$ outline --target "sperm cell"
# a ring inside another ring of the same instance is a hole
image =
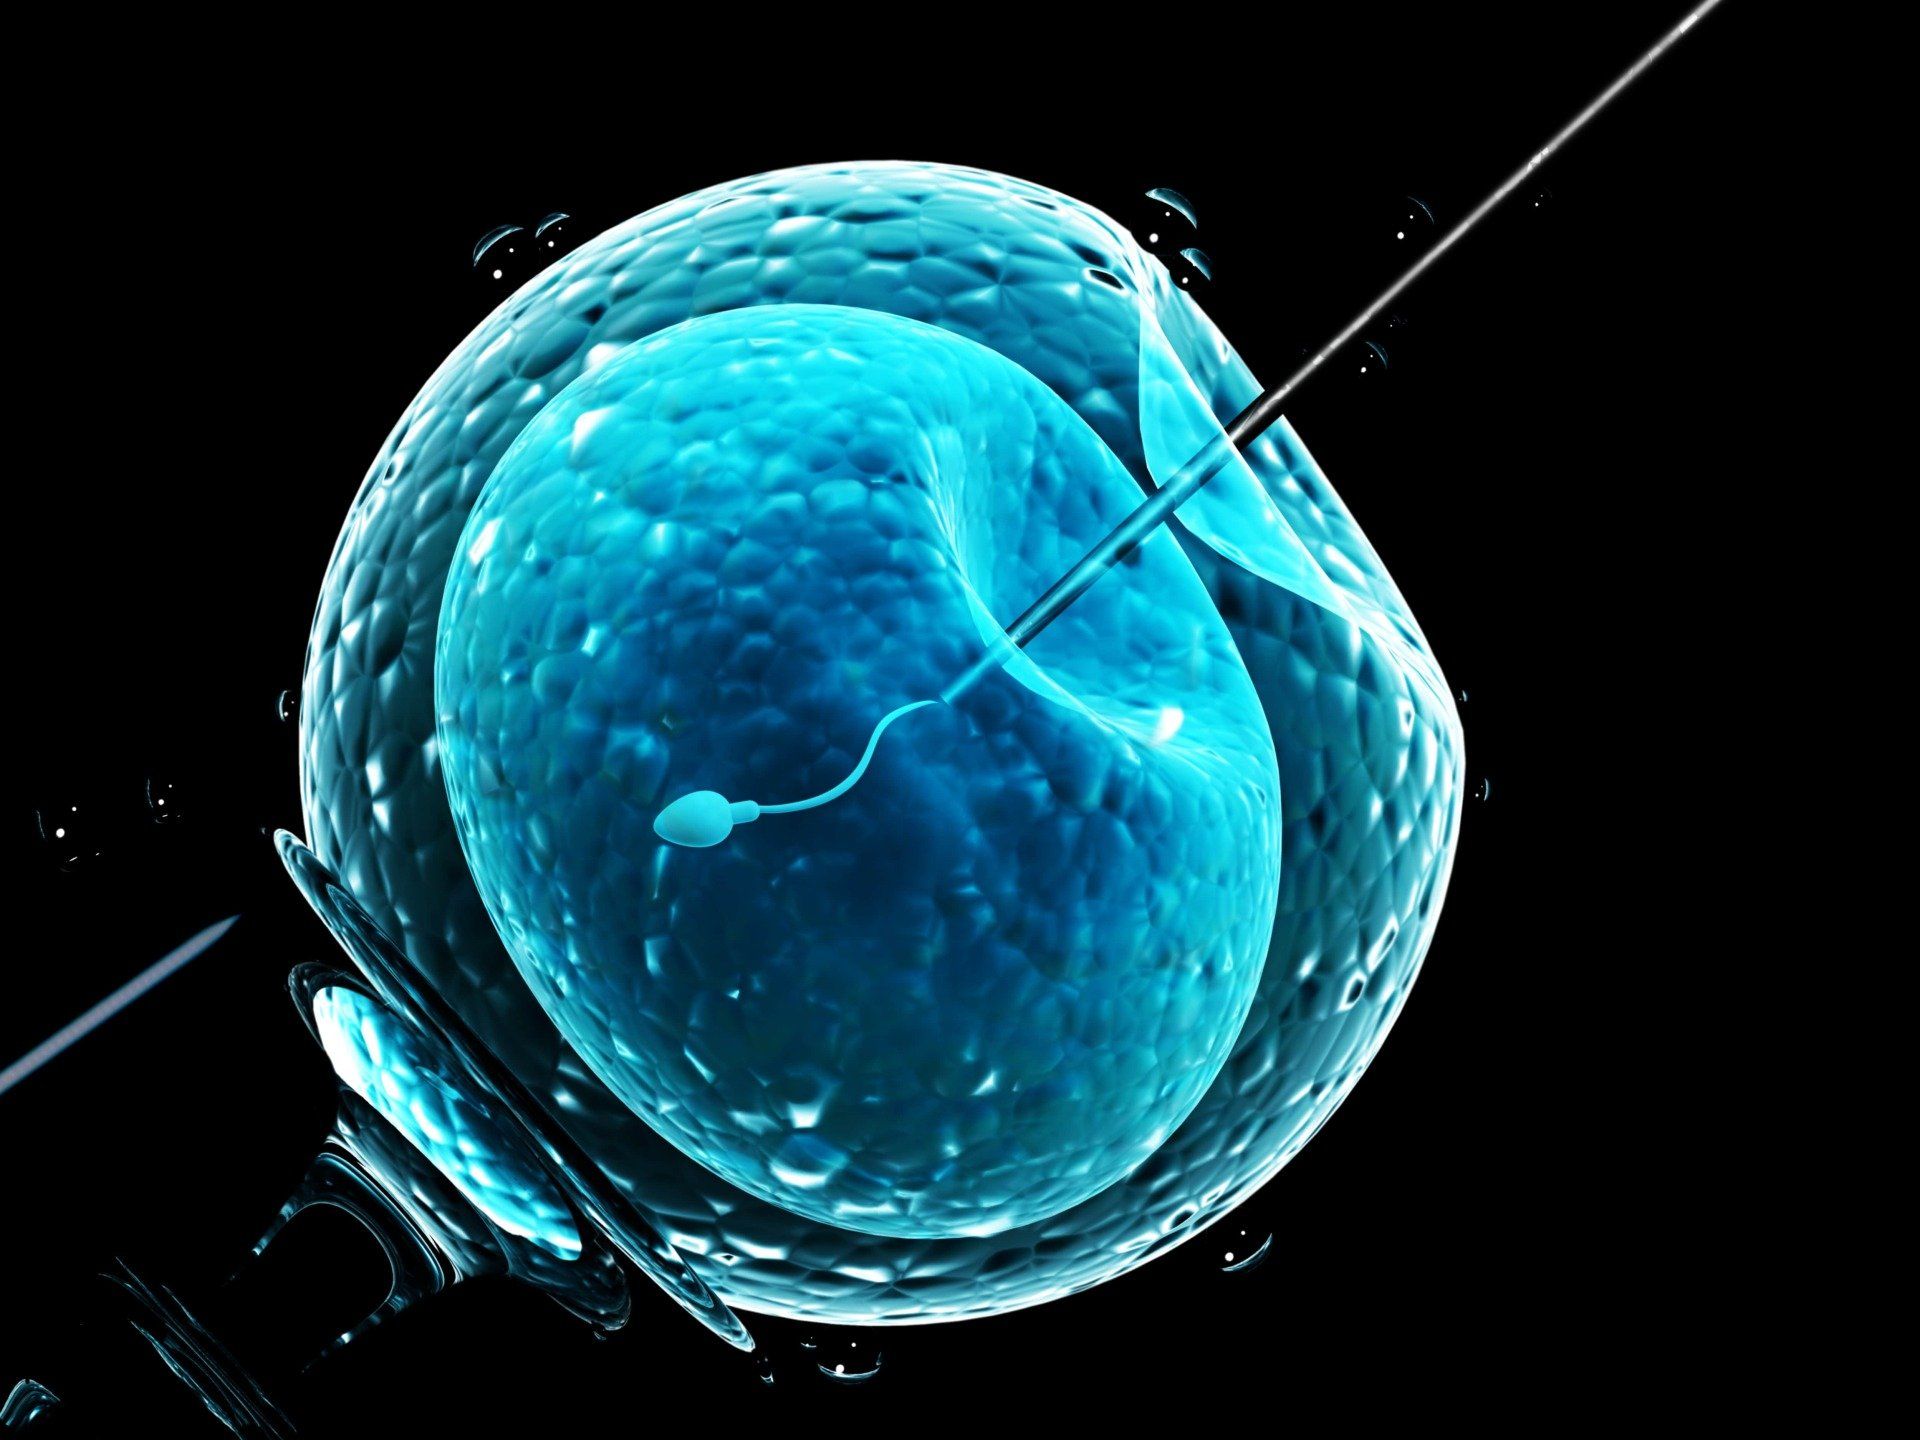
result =
[[[937,699],[950,705],[1032,642],[1094,584],[1228,466],[1229,462],[1280,418],[1284,404],[1312,376],[1494,210],[1721,1],[1705,0],[1668,31],[1285,380],[1264,391],[1074,564],[1009,626]],[[660,837],[678,845],[711,846],[726,838],[735,826],[768,814],[812,808],[843,796],[864,775],[882,733],[900,715],[934,702],[922,700],[890,712],[876,724],[860,762],[844,781],[810,800],[772,807],[729,801],[714,791],[695,792],[673,801],[655,821]]]
[[[820,794],[794,802],[762,805],[750,800],[731,802],[715,791],[695,791],[681,797],[661,812],[654,823],[655,832],[670,842],[687,848],[705,848],[724,841],[736,825],[750,823],[764,815],[800,812],[826,804],[846,793],[863,777],[887,728],[896,720],[910,712],[936,703],[930,699],[904,704],[885,715],[876,725],[858,762],[844,779]]]

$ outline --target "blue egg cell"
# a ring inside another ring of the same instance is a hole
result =
[[[1273,748],[1255,688],[1204,586],[1172,535],[1162,530],[1026,654],[953,707],[932,706],[899,724],[861,783],[831,804],[737,830],[726,796],[781,798],[823,791],[856,763],[879,716],[944,689],[981,651],[983,621],[1016,613],[1140,501],[1140,487],[1071,406],[996,351],[933,327],[858,308],[794,305],[696,318],[631,345],[556,395],[504,455],[466,523],[447,587],[436,662],[440,763],[480,895],[537,999],[598,1077],[662,1135],[720,1175],[772,1203],[849,1229],[914,1237],[993,1234],[1043,1219],[1104,1188],[1146,1160],[1200,1100],[1237,1038],[1264,963],[1278,885],[1280,792]],[[654,828],[663,806],[674,804],[693,849],[670,848]]]
[[[648,211],[583,244],[515,291],[448,356],[400,417],[352,504],[319,595],[299,709],[305,818],[311,847],[473,1030],[730,1306],[839,1323],[911,1323],[1001,1312],[1087,1289],[1166,1252],[1225,1215],[1276,1173],[1341,1103],[1398,1015],[1437,925],[1458,833],[1464,748],[1454,699],[1405,601],[1322,471],[1283,420],[1020,655],[947,704],[944,688],[1093,541],[1260,392],[1254,376],[1187,290],[1105,214],[1055,191],[976,169],[900,162],[810,166],[733,180]],[[857,782],[829,802],[781,813],[848,780],[884,716],[896,715]],[[1322,1239],[1300,1226],[1276,1232],[1267,1258]],[[1447,443],[1419,485],[1449,484]]]

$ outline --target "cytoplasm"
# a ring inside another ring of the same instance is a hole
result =
[[[1281,800],[1274,751],[1254,686],[1207,592],[1173,535],[1157,533],[1010,669],[899,727],[861,781],[827,806],[762,819],[711,849],[669,848],[654,831],[661,807],[688,791],[771,799],[825,792],[857,762],[878,717],[941,691],[981,650],[977,613],[1012,615],[1139,502],[1139,485],[1073,409],[998,352],[928,325],[858,308],[786,304],[693,319],[632,345],[559,393],[506,452],[469,518],[449,577],[436,662],[440,762],[471,869],[509,951],[549,1016],[601,1079],[676,1147],[763,1200],[848,1229],[919,1238],[996,1234],[1053,1216],[1142,1165],[1199,1101],[1237,1039],[1265,959],[1278,884]]]
[[[1249,501],[1252,527],[1217,509],[1172,526],[1252,678],[1273,740],[1282,796],[1280,887],[1266,963],[1237,1042],[1213,1084],[1178,1129],[1134,1173],[1050,1219],[982,1238],[915,1239],[848,1230],[769,1203],[720,1177],[661,1137],[605,1086],[553,1024],[506,953],[470,873],[447,796],[435,728],[433,654],[442,598],[480,491],[509,447],[564,387],[646,337],[698,315],[799,302],[853,306],[932,324],[998,351],[1073,408],[1142,487],[1210,415],[1231,417],[1260,390],[1255,377],[1201,307],[1114,221],[1080,200],[1013,177],[938,163],[867,162],[808,166],[731,180],[641,213],[585,243],[509,297],[449,354],[398,418],[347,514],[318,597],[299,708],[304,813],[310,842],[410,958],[732,1306],[843,1322],[914,1323],[1005,1311],[1090,1287],[1147,1262],[1224,1215],[1276,1173],[1338,1107],[1395,1020],[1436,929],[1458,834],[1464,743],[1451,694],[1410,609],[1337,491],[1284,420],[1247,449],[1247,476],[1223,476],[1206,490]],[[1271,269],[1261,281],[1277,297],[1312,280]],[[1406,483],[1466,483],[1442,467]],[[1282,1230],[1273,1248],[1323,1240]],[[718,854],[776,821],[735,832]],[[1172,353],[1146,349],[1150,323]],[[1168,713],[1154,729],[1192,723]]]

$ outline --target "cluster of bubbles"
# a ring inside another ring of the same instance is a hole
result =
[[[76,874],[89,869],[106,855],[138,842],[142,831],[151,826],[175,830],[196,817],[194,788],[165,771],[148,771],[132,794],[124,784],[89,795],[69,795],[35,807],[32,814],[33,833],[41,855],[58,872]],[[291,688],[279,691],[272,701],[272,713],[281,724],[291,727],[298,724],[299,690]],[[270,833],[273,826],[265,825],[261,833]]]
[[[797,1361],[801,1373],[810,1377],[816,1375],[836,1385],[859,1385],[872,1381],[880,1375],[885,1362],[884,1354],[874,1342],[859,1332],[828,1338],[811,1332],[797,1342]],[[775,1386],[781,1373],[771,1350],[763,1346],[752,1354],[754,1372],[761,1386]]]
[[[1374,234],[1389,234],[1390,263],[1396,268],[1410,264],[1434,241],[1438,229],[1433,208],[1417,196],[1400,196],[1381,222],[1375,222]],[[1375,391],[1384,385],[1392,373],[1392,357],[1388,345],[1379,337],[1365,337],[1352,342],[1335,362],[1335,373]],[[1392,311],[1384,321],[1390,337],[1404,336],[1409,326],[1405,314]]]
[[[505,223],[491,228],[474,246],[471,259],[472,268],[492,293],[510,292],[572,247],[572,215],[554,210],[532,225]]]
[[[764,1344],[749,1357],[759,1385],[775,1386],[783,1375],[791,1376],[795,1361],[801,1374],[810,1380],[815,1374],[838,1385],[858,1385],[879,1377],[887,1360],[875,1337],[859,1331],[834,1335],[809,1332],[797,1341],[797,1354],[777,1362],[774,1348]],[[1231,1226],[1215,1253],[1214,1266],[1223,1274],[1242,1275],[1257,1269],[1267,1260],[1274,1243],[1273,1231],[1263,1227]]]
[[[42,855],[62,873],[77,873],[99,861],[115,845],[134,840],[141,823],[173,827],[191,813],[175,780],[151,774],[144,780],[137,812],[122,799],[117,805],[111,796],[103,803],[65,801],[36,808],[33,815],[34,830]]]
[[[1144,197],[1152,206],[1145,223],[1145,246],[1160,259],[1183,288],[1192,288],[1195,279],[1211,282],[1215,279],[1212,258],[1195,243],[1199,227],[1198,214],[1191,201],[1178,190],[1163,186],[1147,190]]]

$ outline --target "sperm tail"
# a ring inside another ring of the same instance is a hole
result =
[[[939,702],[932,700],[920,700],[899,707],[880,718],[871,734],[863,754],[851,773],[833,787],[815,796],[794,802],[760,806],[760,814],[781,814],[802,811],[823,805],[837,799],[858,783],[870,765],[882,735],[894,721],[913,711]]]

